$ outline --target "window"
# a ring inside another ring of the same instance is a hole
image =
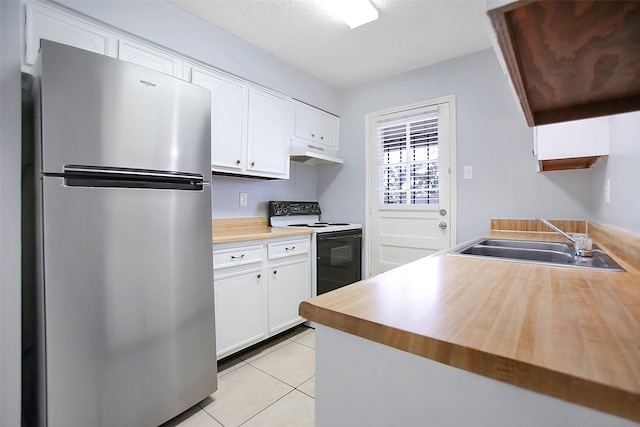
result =
[[[438,163],[439,120],[437,107],[432,107],[428,109],[412,110],[385,116],[380,116],[377,123],[378,157],[378,192],[380,205],[437,205],[439,201],[439,186]]]

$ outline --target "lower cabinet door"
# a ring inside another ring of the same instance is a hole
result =
[[[298,261],[269,267],[268,299],[269,303],[269,333],[273,334],[301,322],[303,319],[298,313],[299,304],[310,297],[310,268],[308,259]]]
[[[265,319],[265,288],[266,282],[261,267],[232,274],[215,276],[214,280],[217,358],[219,359],[232,353],[236,350],[247,346],[266,338]]]

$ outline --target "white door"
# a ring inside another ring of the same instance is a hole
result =
[[[367,114],[367,143],[367,198],[368,214],[366,220],[366,271],[368,275],[375,275],[450,247],[455,243],[455,183],[455,97],[451,96],[426,102]]]
[[[227,356],[237,349],[245,347],[251,343],[257,342],[266,337],[265,318],[265,280],[262,267],[252,269],[214,277],[216,346],[218,359]]]
[[[246,89],[241,83],[224,79],[200,69],[194,68],[192,72],[192,83],[206,88],[211,91],[211,157],[212,171],[239,172],[244,168],[246,155],[243,151],[246,102]]]
[[[118,59],[119,59],[149,68],[170,75],[181,78],[183,70],[183,63],[179,58],[168,55],[160,51],[125,40],[119,40],[118,47]]]
[[[256,89],[250,89],[249,94],[247,148],[247,170],[255,175],[268,177],[289,179],[289,159],[290,135],[289,131],[291,108],[291,102]]]
[[[270,334],[277,332],[298,323],[302,320],[298,312],[298,308],[301,302],[310,298],[310,271],[309,258],[305,259],[270,267],[268,283],[269,329]]]

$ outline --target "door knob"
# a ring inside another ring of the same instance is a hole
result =
[[[445,230],[447,227],[447,223],[445,222],[440,222],[439,224],[439,228],[443,230]]]

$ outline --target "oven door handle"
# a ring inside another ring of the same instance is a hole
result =
[[[362,234],[360,233],[358,234],[352,234],[336,236],[324,236],[318,235],[318,240],[322,240],[324,241],[328,240],[347,239],[352,238],[350,239],[355,239],[362,238]]]

